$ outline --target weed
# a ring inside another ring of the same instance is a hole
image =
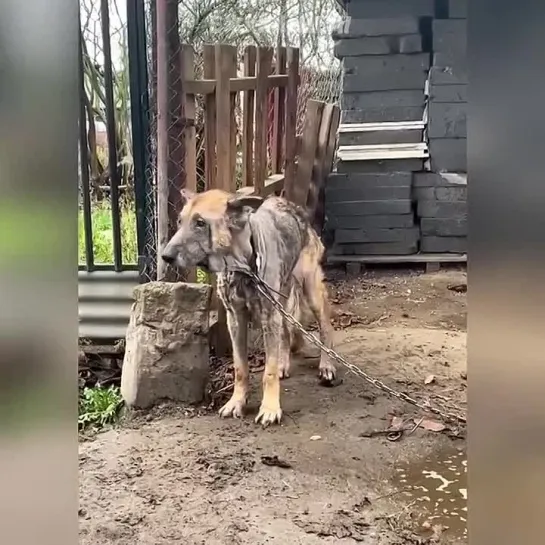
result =
[[[79,407],[79,414],[78,423],[80,429],[91,427],[100,428],[107,424],[113,423],[117,420],[120,409],[123,403],[119,387],[115,386],[111,386],[107,388],[97,387],[90,388],[86,387],[80,392]]]

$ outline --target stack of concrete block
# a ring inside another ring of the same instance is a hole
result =
[[[467,177],[463,174],[424,172],[426,173],[415,173],[413,183],[413,197],[416,202],[417,219],[420,230],[420,249],[422,253],[466,253],[468,228],[467,219]]]
[[[418,252],[419,230],[415,222],[411,197],[412,172],[352,173],[338,173],[330,174],[326,189],[327,230],[332,234],[333,242],[332,253],[338,255],[409,255]]]
[[[424,91],[431,57],[423,51],[418,17],[408,15],[391,18],[365,18],[367,11],[359,10],[356,15],[363,18],[348,17],[333,35],[335,42],[335,56],[343,61],[344,76],[341,100],[342,123],[362,123],[422,120],[426,101]],[[353,6],[352,12],[361,4],[365,6],[368,2],[350,3],[347,11]],[[379,11],[372,11],[368,13],[382,13]]]
[[[449,0],[449,19],[437,19],[433,21],[433,64],[431,68],[427,87],[428,101],[426,116],[428,125],[427,134],[431,161],[430,170],[437,172],[467,172],[467,127],[466,123],[468,75],[467,62],[467,0]]]

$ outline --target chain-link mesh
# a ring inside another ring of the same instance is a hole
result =
[[[195,53],[195,78],[203,77],[202,45],[207,44],[229,44],[238,47],[240,76],[244,47],[248,45],[275,47],[279,44],[300,48],[300,80],[297,117],[297,133],[303,129],[307,99],[312,98],[329,102],[337,102],[340,89],[340,64],[333,58],[331,32],[341,19],[336,0],[166,0],[167,40],[167,54],[171,61],[166,76],[170,116],[166,119],[168,138],[166,143],[158,142],[157,47],[157,0],[145,0],[150,136],[147,148],[148,155],[147,180],[146,254],[154,263],[148,263],[148,280],[155,279],[158,244],[158,201],[157,197],[158,167],[167,155],[167,177],[174,188],[170,195],[170,205],[174,210],[180,206],[177,188],[184,176],[183,138],[185,127],[180,115],[181,95],[179,62],[182,44],[192,45]],[[135,198],[132,189],[132,150],[130,134],[130,104],[125,0],[109,0],[110,8],[112,52],[116,66],[115,72],[119,157],[122,166],[127,198]],[[103,63],[100,38],[100,0],[80,0],[85,41],[89,50],[90,65],[100,68]],[[204,98],[198,94],[196,98],[195,120],[197,189],[205,189]],[[241,184],[242,160],[241,146],[242,134],[242,106],[239,96],[236,103],[237,183]],[[269,115],[273,116],[274,92],[269,95]],[[272,123],[269,123],[269,151],[272,145]],[[100,97],[99,88],[93,97]],[[136,254],[130,260],[136,262]]]

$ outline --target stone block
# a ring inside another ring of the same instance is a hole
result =
[[[364,37],[412,35],[419,33],[419,21],[418,17],[404,16],[406,17],[388,18],[361,18],[347,17],[341,24],[332,34],[333,39],[337,40],[345,38],[360,38]]]
[[[435,11],[434,0],[367,0],[363,1],[353,0],[347,3],[346,8],[348,15],[355,18],[382,18],[407,16],[422,17],[432,17]]]
[[[412,212],[412,201],[408,199],[404,200],[362,201],[329,203],[326,209],[326,214],[329,215],[357,216],[409,214]]]
[[[426,187],[459,187],[467,186],[467,174],[448,173],[418,172],[420,173],[414,173],[413,181],[413,185],[415,188]]]
[[[423,51],[422,40],[422,36],[419,34],[411,34],[413,35],[400,36],[399,43],[398,52],[402,54],[410,54],[419,53]]]
[[[134,301],[126,337],[126,346],[121,379],[121,392],[126,403],[130,407],[147,408],[164,399],[187,403],[197,403],[203,400],[209,372],[209,317],[211,293],[211,286],[204,284],[150,282],[136,287],[134,291]]]
[[[431,103],[456,103],[460,102],[464,103],[468,102],[468,84],[459,84],[457,85],[429,85],[429,99]]]
[[[402,200],[411,198],[411,187],[407,186],[395,187],[396,186],[383,187],[360,185],[362,186],[354,185],[352,187],[338,188],[334,188],[330,186],[326,186],[325,191],[325,197],[326,207],[328,203],[352,201],[363,200],[388,200],[386,199]]]
[[[357,216],[345,216],[343,215],[327,217],[327,222],[328,228],[335,229],[357,229],[380,228],[386,229],[399,228],[409,228],[415,226],[415,218],[413,214],[387,215]]]
[[[417,204],[417,215],[419,218],[456,219],[460,219],[467,218],[468,206],[466,202],[441,202],[434,200],[432,201],[419,201]]]
[[[335,245],[333,248],[333,253],[344,255],[411,255],[418,252],[418,243],[413,243],[393,242],[391,243],[369,243],[349,244]]]
[[[425,106],[423,104],[419,106],[399,106],[346,110],[341,112],[341,123],[364,123],[387,122],[414,121],[419,121],[423,119]]]
[[[449,8],[448,12],[449,18],[456,19],[467,19],[468,13],[468,0],[449,0]]]
[[[423,170],[423,165],[424,161],[421,159],[387,159],[385,160],[346,161],[339,161],[337,164],[337,172],[350,174],[381,173],[404,172],[418,172]]]
[[[329,175],[325,189],[351,189],[355,187],[403,187],[410,188],[412,184],[412,174],[409,172],[391,172],[387,173],[367,173],[346,174],[334,173]]]
[[[429,74],[430,86],[437,85],[449,85],[468,84],[468,78],[467,67],[443,66],[443,67],[436,62],[434,58],[434,64],[431,68]]]
[[[428,138],[467,138],[467,103],[457,102],[459,103],[440,103],[430,102],[428,105],[428,117],[427,132]]]
[[[419,143],[423,141],[423,130],[419,129],[399,129],[395,130],[372,130],[353,132],[341,132],[338,137],[338,146],[355,145],[389,144],[408,143]]]
[[[420,248],[423,253],[456,253],[460,254],[467,253],[467,237],[446,237],[422,236],[420,243]]]
[[[433,49],[434,53],[441,53],[454,56],[463,56],[467,55],[467,21],[463,19],[435,19],[432,24],[433,40]]]
[[[403,79],[414,73],[419,74],[426,73],[430,66],[430,55],[426,53],[410,55],[403,54],[393,55],[381,55],[358,57],[348,57],[344,59],[343,64],[345,74],[358,75],[370,79],[376,79],[377,81],[386,76],[394,76]],[[397,87],[403,89],[414,89],[419,87]]]
[[[370,108],[410,107],[411,106],[424,106],[425,102],[425,95],[423,89],[415,90],[401,90],[366,92],[354,93],[344,92],[341,96],[341,110],[364,110]]]
[[[422,218],[420,222],[420,229],[422,236],[451,237],[468,236],[468,223],[467,218],[441,219],[432,218]]]
[[[467,186],[460,186],[456,187],[414,187],[414,196],[416,200],[428,201],[451,202],[467,201]]]
[[[419,229],[416,227],[406,229],[400,228],[375,228],[353,229],[337,229],[335,232],[335,243],[339,244],[356,243],[373,243],[400,242],[408,245],[412,245],[417,243],[419,239]]]
[[[467,138],[444,138],[432,139],[430,138],[428,143],[431,167],[431,170],[437,172],[467,172]]]

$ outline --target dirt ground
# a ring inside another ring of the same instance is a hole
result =
[[[403,495],[395,473],[441,457],[454,449],[464,456],[464,432],[453,425],[439,432],[412,426],[426,414],[410,405],[386,395],[362,379],[340,369],[343,383],[334,388],[321,388],[317,382],[317,361],[313,347],[307,347],[292,367],[292,376],[283,383],[284,424],[263,430],[252,421],[259,402],[259,374],[252,375],[253,389],[250,414],[243,420],[224,420],[204,410],[167,406],[128,419],[121,425],[80,442],[80,544],[85,545],[162,545],[180,543],[187,545],[254,545],[269,544],[304,545],[347,544],[466,543],[466,538],[440,523],[425,522],[425,508]],[[451,404],[465,409],[466,381],[466,316],[465,271],[451,269],[434,274],[399,271],[367,271],[357,279],[345,279],[341,272],[329,272],[329,287],[335,315],[337,349],[349,360],[393,388],[434,404]],[[372,432],[388,429],[393,419],[410,423],[410,430],[396,441]],[[276,467],[274,456],[291,467]]]

